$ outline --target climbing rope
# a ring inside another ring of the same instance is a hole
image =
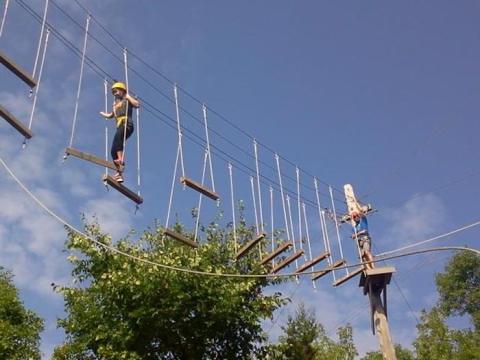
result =
[[[0,27],[0,38],[1,38],[3,31],[4,26],[6,19],[7,14],[9,5],[9,0],[6,0],[4,10]]]
[[[254,150],[254,154],[256,171],[257,186],[258,198],[259,205],[260,221],[261,232],[264,232],[263,208],[262,203],[262,197],[260,183],[260,176],[259,165],[258,154],[257,143],[255,139],[253,141]]]
[[[49,0],[46,0],[45,3],[44,11],[42,21],[40,35],[38,43],[34,64],[32,76],[34,79],[36,75],[36,70],[38,62],[43,36],[47,15]]]
[[[233,174],[232,167],[231,163],[228,163],[229,174],[230,186],[231,203],[232,213],[233,234],[235,252],[237,252],[238,248],[237,238],[236,229],[236,221],[235,208],[234,197],[233,178]]]
[[[338,242],[341,259],[344,259],[342,244],[340,236],[339,228],[338,223],[335,206],[333,198],[333,191],[331,186],[329,186],[329,190],[332,207],[333,212],[333,216],[336,230],[337,240]],[[346,269],[346,273],[348,276],[349,272],[348,268],[346,268]]]

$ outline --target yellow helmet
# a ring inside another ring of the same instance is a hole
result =
[[[120,89],[126,91],[127,89],[126,90],[126,85],[122,82],[115,82],[112,86],[111,90]]]

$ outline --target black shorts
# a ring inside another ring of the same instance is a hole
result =
[[[113,140],[111,150],[111,155],[113,160],[117,160],[117,152],[119,151],[123,151],[124,146],[123,146],[125,126],[121,126],[117,127]],[[127,123],[126,130],[126,139],[128,139],[132,134],[134,130],[134,128],[133,123]]]

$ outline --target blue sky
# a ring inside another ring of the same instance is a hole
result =
[[[49,207],[74,225],[81,225],[80,214],[97,217],[102,226],[117,238],[126,234],[131,227],[142,230],[156,219],[165,220],[177,142],[174,106],[172,84],[157,73],[180,85],[181,124],[203,139],[201,103],[207,103],[216,187],[227,222],[231,220],[227,158],[234,163],[235,198],[245,200],[247,218],[254,220],[249,176],[254,168],[252,136],[259,142],[260,172],[266,178],[276,181],[274,151],[280,154],[285,187],[295,193],[295,166],[301,168],[301,194],[307,201],[314,201],[312,174],[322,180],[321,192],[328,194],[327,183],[338,189],[348,182],[378,210],[369,220],[376,252],[394,249],[478,221],[479,175],[477,142],[480,52],[478,18],[480,6],[475,0],[456,3],[445,1],[362,2],[222,1],[80,1],[93,15],[90,32],[108,51],[90,37],[86,54],[108,75],[123,80],[122,46],[129,50],[129,86],[143,100],[140,116],[142,194],[146,201],[135,215],[133,204],[112,190],[107,192],[99,180],[104,169],[73,158],[61,162],[71,131],[81,62],[54,34],[50,36],[32,129],[36,136],[22,149],[22,138],[4,122],[0,123],[0,155],[20,179]],[[56,318],[62,316],[62,301],[51,289],[51,282],[70,284],[69,268],[63,248],[65,235],[61,225],[36,206],[2,169],[0,180],[0,263],[13,271],[24,302],[47,320],[41,348],[48,359],[53,347],[61,342],[64,334],[56,328]],[[370,329],[367,301],[354,280],[334,290],[330,278],[319,281],[315,292],[308,281],[284,286],[286,295],[294,293],[292,306],[276,315],[274,327],[267,321],[264,326],[274,340],[289,313],[301,301],[315,308],[318,318],[333,337],[338,326],[351,322],[360,353],[378,348]],[[434,273],[441,270],[448,256],[447,252],[393,261],[397,269],[396,284],[389,286],[390,329],[394,340],[408,346],[415,336],[415,315],[435,302]],[[103,79],[87,66],[84,74],[73,147],[102,156],[104,152],[104,121],[97,113],[103,109]],[[10,1],[0,48],[27,70],[32,72],[41,25],[15,1]],[[57,0],[49,6],[48,22],[77,48],[82,47],[83,33],[71,20],[84,26],[87,14],[73,1]],[[1,67],[0,103],[27,124],[33,101],[23,83]],[[190,209],[198,203],[198,195],[176,185],[172,211],[191,228]],[[185,173],[198,181],[201,177],[204,149],[184,137]],[[127,144],[127,185],[136,190],[136,144],[133,136]],[[322,250],[318,218],[313,207],[306,207],[314,253]],[[476,228],[434,244],[478,246]],[[347,227],[341,227],[343,250],[351,263],[357,261]],[[269,179],[260,184],[265,222],[269,224]],[[284,226],[279,192],[274,190],[274,226]],[[217,206],[204,199],[204,222]],[[298,231],[297,202],[291,197],[294,229]],[[44,1],[27,2],[35,13],[42,14]],[[240,132],[224,121],[223,117],[244,131]],[[341,202],[336,202],[338,212],[346,211]],[[152,106],[164,113],[154,117]],[[322,195],[323,204],[330,207],[328,197]],[[335,190],[335,197],[340,201],[343,195]],[[114,41],[99,24],[116,37]]]

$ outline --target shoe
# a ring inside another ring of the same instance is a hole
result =
[[[121,170],[119,171],[123,171],[125,164],[123,161],[124,160],[119,159],[115,159],[114,161],[113,159],[114,164]]]
[[[124,180],[121,174],[117,172],[113,177],[114,180],[119,183],[123,183],[124,181]]]

